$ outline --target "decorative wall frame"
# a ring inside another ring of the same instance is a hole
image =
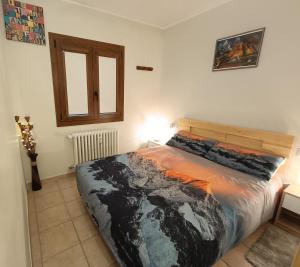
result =
[[[5,26],[6,36],[7,39],[17,41],[36,44],[42,45],[46,45],[45,34],[44,19],[43,8],[41,7],[13,0],[2,0]]]
[[[231,36],[217,40],[216,44],[213,67],[213,71],[227,70],[232,69],[237,69],[246,68],[257,67],[258,65],[265,29],[266,28],[262,28]]]

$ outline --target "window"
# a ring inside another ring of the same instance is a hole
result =
[[[49,33],[50,49],[54,92],[56,112],[57,126],[67,126],[85,124],[113,122],[118,121],[123,121],[124,105],[124,47],[117,45],[68,36],[53,33]]]

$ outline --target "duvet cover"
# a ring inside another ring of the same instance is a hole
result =
[[[194,267],[201,267],[212,266],[226,252],[255,230],[258,226],[272,218],[277,197],[282,185],[280,174],[275,175],[270,181],[265,181],[244,173],[217,164],[198,156],[173,147],[163,146],[137,151],[87,162],[76,167],[77,181],[79,192],[100,232],[118,262],[121,266],[136,267],[140,266],[151,267],[173,267],[177,266]]]

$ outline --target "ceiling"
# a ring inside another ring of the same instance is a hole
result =
[[[163,29],[168,28],[183,21],[187,20],[208,10],[215,8],[233,0],[147,0],[149,1],[143,0],[62,0],[64,1],[73,4],[92,9],[124,18]]]

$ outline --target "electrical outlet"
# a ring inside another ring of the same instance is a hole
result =
[[[300,156],[300,148],[299,146],[296,150],[296,156]]]

